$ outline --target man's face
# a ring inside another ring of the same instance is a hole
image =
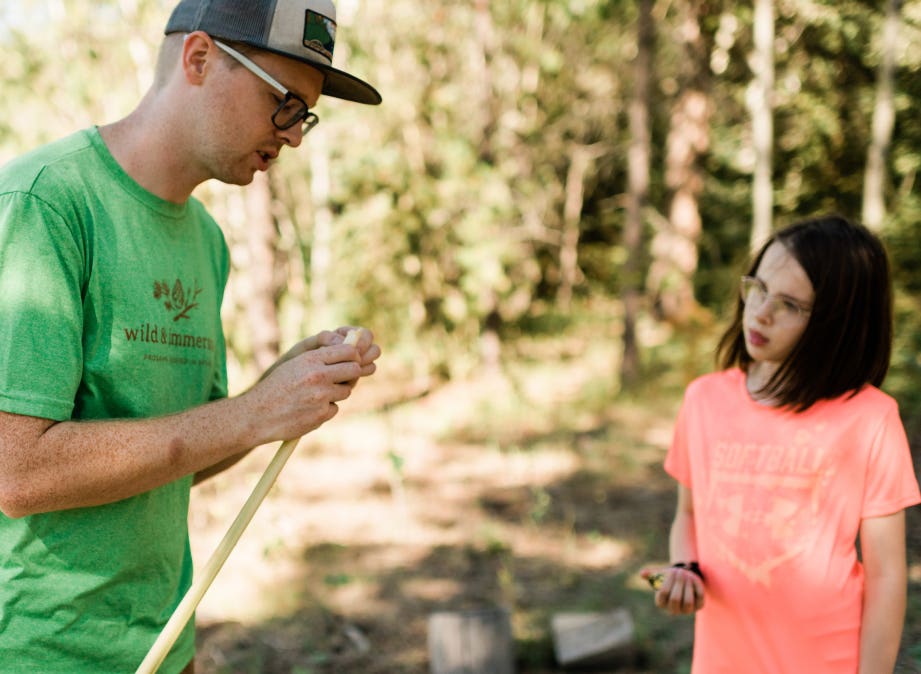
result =
[[[255,172],[267,170],[286,144],[296,149],[301,143],[303,136],[301,120],[286,129],[280,129],[273,120],[283,120],[283,115],[275,115],[286,98],[285,92],[267,81],[271,79],[290,93],[289,102],[303,101],[311,109],[317,104],[323,85],[323,74],[318,70],[289,58],[267,52],[256,51],[244,55],[250,62],[246,68],[214,44],[218,72],[211,92],[222,99],[209,115],[211,128],[205,148],[210,176],[224,182],[243,185],[252,181]]]

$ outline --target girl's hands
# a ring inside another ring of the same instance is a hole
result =
[[[645,568],[640,573],[641,577],[647,580],[656,591],[655,598],[655,605],[672,615],[683,615],[690,614],[703,607],[705,590],[703,581],[699,575],[688,568],[671,567],[663,567]]]

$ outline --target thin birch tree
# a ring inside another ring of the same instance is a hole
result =
[[[637,27],[637,49],[634,67],[634,92],[629,108],[630,143],[628,150],[628,186],[626,218],[623,233],[623,245],[626,252],[626,260],[623,270],[624,279],[623,292],[624,317],[623,322],[623,350],[620,372],[622,384],[628,386],[638,380],[640,373],[640,357],[636,331],[642,288],[641,274],[643,246],[643,212],[648,199],[650,176],[651,136],[650,123],[650,94],[653,75],[652,58],[655,40],[654,25],[652,14],[652,0],[640,0]]]
[[[774,61],[773,51],[774,29],[774,11],[773,0],[754,0],[754,51],[751,57],[751,66],[754,78],[748,91],[747,102],[750,110],[752,123],[752,145],[754,157],[752,199],[753,217],[750,245],[753,250],[769,237],[772,228],[773,210],[772,177],[773,119]]]
[[[880,45],[881,58],[878,73],[876,98],[872,123],[871,137],[869,146],[863,186],[862,216],[863,224],[874,230],[879,230],[882,226],[886,211],[884,195],[886,172],[886,160],[891,142],[895,118],[894,85],[895,53],[898,38],[901,7],[901,0],[889,0]]]
[[[671,110],[669,131],[666,140],[665,165],[665,183],[669,193],[668,218],[660,220],[651,246],[653,257],[648,277],[648,285],[655,298],[657,312],[671,323],[685,325],[697,311],[693,281],[698,265],[697,249],[702,231],[702,221],[699,204],[704,185],[699,159],[709,149],[712,105],[710,98],[709,57],[711,43],[701,25],[706,12],[705,4],[699,0],[692,1],[676,3],[680,16],[675,32],[680,51],[681,63],[679,77],[680,89]]]

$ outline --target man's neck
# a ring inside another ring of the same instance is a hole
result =
[[[148,113],[143,102],[135,111],[123,119],[111,124],[99,127],[100,136],[116,161],[138,184],[151,193],[167,201],[181,204],[186,202],[197,185],[203,181],[192,175],[177,148],[181,149],[183,143],[163,142],[163,138],[169,138],[168,125],[156,120],[156,116]]]

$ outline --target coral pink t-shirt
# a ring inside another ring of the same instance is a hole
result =
[[[687,389],[665,465],[667,472],[692,491],[699,562],[706,579],[705,607],[696,614],[692,674],[855,674],[858,667],[863,575],[855,544],[862,519],[889,515],[921,501],[907,440],[894,399],[874,387],[865,387],[855,397],[820,401],[801,414],[758,404],[746,393],[744,372],[732,369],[697,378]]]

